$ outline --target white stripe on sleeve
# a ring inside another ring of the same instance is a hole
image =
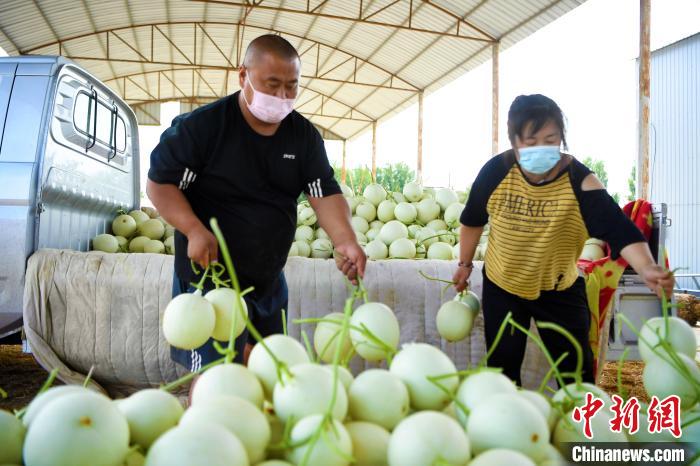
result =
[[[185,183],[186,183],[190,170],[187,168],[185,168],[185,171],[184,171],[182,180],[180,181],[179,188],[181,190],[185,189],[186,187]]]

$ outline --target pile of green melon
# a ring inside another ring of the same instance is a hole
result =
[[[148,207],[143,208],[129,212],[120,211],[111,224],[111,233],[100,234],[94,237],[91,242],[91,250],[100,251],[108,253],[141,253],[174,254],[174,235],[175,229],[160,216],[156,209]]]
[[[370,184],[357,193],[345,185],[340,185],[352,215],[351,225],[360,244],[370,260],[397,259],[434,259],[451,260],[459,258],[459,237],[460,217],[468,195],[468,191],[457,191],[447,188],[429,188],[413,182],[406,184],[401,192],[390,192],[378,183]],[[333,245],[328,235],[318,223],[316,214],[307,201],[302,201],[297,206],[297,228],[294,241],[289,252],[290,256],[329,258],[333,253]],[[483,259],[488,237],[487,225],[475,255],[475,260]]]

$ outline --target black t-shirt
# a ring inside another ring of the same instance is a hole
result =
[[[322,138],[313,125],[297,112],[293,112],[283,120],[274,136],[264,136],[255,132],[244,119],[238,102],[239,92],[175,118],[152,153],[148,178],[157,183],[177,185],[184,194],[198,218],[209,229],[209,218],[216,217],[226,240],[242,287],[255,286],[257,294],[263,294],[268,286],[276,280],[286,261],[296,227],[296,200],[303,191],[307,196],[322,197],[341,193],[329,163]],[[175,238],[175,272],[184,281],[196,280],[187,253],[187,237],[176,231]]]

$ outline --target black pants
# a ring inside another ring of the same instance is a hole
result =
[[[491,348],[506,314],[510,311],[515,321],[529,330],[531,318],[538,322],[551,322],[559,325],[571,333],[583,348],[583,381],[594,383],[593,357],[589,342],[590,314],[586,296],[584,279],[579,277],[569,289],[554,291],[543,291],[537,300],[527,300],[507,292],[489,280],[484,269],[482,302],[487,347]],[[502,368],[504,374],[521,385],[520,372],[525,353],[527,336],[518,329],[511,333],[511,328],[507,328],[502,337],[499,344],[487,361],[489,367]],[[577,362],[576,348],[563,336],[553,330],[537,329],[547,349],[555,362],[565,352],[570,353],[558,366],[559,372],[574,372]],[[573,378],[565,378],[565,382],[572,382]]]

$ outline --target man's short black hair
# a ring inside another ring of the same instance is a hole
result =
[[[247,48],[243,63],[247,67],[252,66],[259,57],[266,53],[272,54],[280,58],[292,61],[301,59],[296,49],[285,39],[280,36],[272,34],[267,34],[258,37],[251,41]]]

